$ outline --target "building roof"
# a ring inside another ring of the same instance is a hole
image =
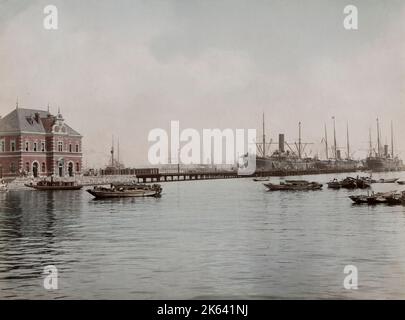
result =
[[[47,111],[32,109],[20,108],[16,108],[11,112],[3,118],[0,118],[0,133],[4,132],[19,132],[42,133],[50,133],[50,127],[44,125],[44,123],[48,123],[47,119],[51,119],[52,124],[56,121],[56,117],[52,115]],[[64,124],[65,128],[66,127],[68,135],[81,135],[65,123]]]

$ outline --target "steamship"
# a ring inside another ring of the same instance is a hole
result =
[[[257,144],[256,169],[256,172],[285,171],[299,171],[315,169],[317,168],[317,164],[319,160],[315,158],[303,157],[302,156],[306,144],[301,142],[301,123],[299,123],[299,139],[298,143],[294,143],[294,147],[290,146],[285,140],[284,134],[279,134],[278,149],[274,151],[271,155],[267,155],[270,143],[266,143],[264,117],[264,113],[263,115],[263,142]],[[287,146],[289,150],[285,150],[285,146]]]
[[[377,118],[377,149],[373,151],[371,139],[370,137],[370,145],[369,156],[365,159],[365,164],[368,169],[374,171],[398,171],[404,169],[403,162],[398,157],[394,156],[393,129],[392,122],[391,125],[391,155],[389,152],[389,145],[385,144],[382,152],[380,145],[380,133],[379,122]]]
[[[279,134],[278,145],[278,150],[274,151],[269,157],[267,155],[270,143],[266,143],[264,119],[264,114],[263,117],[263,141],[257,144],[256,172],[287,171],[298,171],[331,169],[336,170],[355,171],[361,166],[360,162],[350,158],[349,135],[347,127],[347,159],[342,159],[340,150],[338,150],[336,142],[336,135],[335,124],[334,127],[334,157],[329,159],[326,126],[325,124],[325,136],[324,138],[326,154],[326,160],[321,160],[316,157],[311,158],[303,156],[305,148],[309,143],[303,143],[301,137],[301,124],[299,121],[299,137],[298,142],[291,145],[285,141],[285,137],[284,134]],[[286,145],[289,150],[284,150]]]

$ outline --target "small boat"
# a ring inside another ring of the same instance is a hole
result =
[[[405,185],[405,181],[397,181],[397,183],[401,185]]]
[[[364,177],[360,177],[360,179],[366,181],[370,183],[370,184],[375,183],[378,181],[374,179],[373,180],[371,176],[362,176]]]
[[[279,184],[265,183],[264,185],[268,190],[269,191],[299,191],[314,190],[318,190],[322,189],[322,184],[320,184],[316,182],[310,182],[303,180],[286,180],[286,183],[282,182]]]
[[[354,189],[358,187],[357,186],[356,179],[351,177],[348,177],[341,181],[342,188],[350,189]]]
[[[363,189],[371,187],[371,182],[366,179],[360,178],[359,177],[355,178],[351,177],[348,177],[341,181],[341,187],[343,188],[350,189],[354,189],[358,188]]]
[[[31,183],[24,185],[27,187],[33,188],[37,190],[47,191],[60,190],[80,190],[83,186],[74,181],[54,181],[52,178],[50,181],[46,180],[42,180],[36,183],[31,182]]]
[[[8,190],[8,184],[3,180],[1,180],[0,183],[0,192],[7,192]]]
[[[253,178],[253,181],[259,182],[262,181],[267,181],[271,180],[267,177],[255,177],[257,178]]]
[[[387,201],[386,197],[382,194],[373,194],[375,195],[368,196],[367,199],[367,204],[372,205],[384,203],[387,203]]]
[[[397,204],[405,204],[405,193],[403,192],[402,194],[398,194],[394,191],[390,191],[392,192],[379,193],[375,193],[364,195],[353,195],[348,197],[356,204],[364,204],[373,205],[380,204],[384,203],[392,205]]]
[[[396,181],[400,179],[399,178],[385,179],[381,178],[383,179],[380,179],[376,182],[381,183],[393,183],[398,182]]]
[[[111,186],[107,188],[105,187],[96,186],[92,189],[85,190],[92,195],[97,199],[108,198],[138,197],[156,197],[160,196],[162,191],[162,187],[158,184],[149,185],[143,184],[132,184],[128,185],[124,184],[111,184]]]
[[[340,189],[342,186],[341,182],[339,182],[336,178],[331,181],[327,183],[328,187],[328,188],[335,189]]]
[[[348,197],[356,204],[363,204],[367,203],[367,197],[369,196],[363,195],[352,195]]]
[[[387,204],[392,205],[396,205],[405,204],[405,192],[401,192],[403,193],[394,193],[386,197]]]

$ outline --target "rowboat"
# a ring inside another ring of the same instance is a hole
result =
[[[376,182],[381,183],[393,183],[398,182],[396,181],[400,179],[399,178],[385,179],[381,178],[383,179],[380,179]]]
[[[328,187],[328,188],[335,189],[340,189],[342,187],[342,183],[336,179],[333,179],[333,180],[327,183]]]
[[[111,186],[107,188],[105,187],[96,186],[92,189],[85,190],[92,195],[97,199],[108,198],[115,198],[138,197],[156,197],[160,196],[162,191],[162,187],[158,184],[149,185],[143,184],[119,185],[115,184],[111,184]]]

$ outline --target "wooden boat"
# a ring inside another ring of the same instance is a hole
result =
[[[113,184],[108,188],[104,187],[96,186],[92,189],[85,190],[89,193],[98,199],[107,198],[112,198],[135,197],[156,197],[160,196],[162,191],[162,187],[158,184],[149,185],[143,184],[133,184],[129,185],[121,184]]]
[[[350,189],[354,189],[358,188],[363,189],[371,187],[371,182],[365,179],[359,178],[348,177],[341,181],[341,187],[343,188]]]
[[[46,180],[42,180],[38,182],[35,184],[32,182],[28,184],[25,184],[26,187],[35,188],[33,189],[46,191],[61,190],[80,190],[83,186],[74,181],[54,181],[52,178],[50,181]]]
[[[275,184],[270,183],[266,183],[264,184],[268,191],[299,191],[314,190],[318,190],[322,189],[322,184],[320,184],[316,182],[310,182],[303,180],[286,180],[285,184],[283,182],[277,185]]]
[[[375,195],[368,196],[367,199],[367,204],[372,205],[384,203],[387,203],[386,195],[385,197],[383,194],[373,194]]]
[[[378,182],[379,183],[393,183],[398,182],[396,181],[400,179],[399,178],[385,179],[381,178],[383,179],[379,179]]]
[[[364,195],[353,195],[348,197],[356,204],[364,204],[373,205],[380,204],[384,203],[393,205],[396,204],[405,204],[405,193],[399,194],[393,191],[391,192],[379,193],[375,193]]]
[[[253,181],[259,182],[263,181],[267,181],[271,180],[267,177],[255,177],[257,178],[253,178]]]
[[[369,196],[365,195],[353,195],[348,197],[356,204],[360,204],[367,203],[367,197]]]
[[[333,179],[333,180],[327,183],[328,187],[328,188],[335,189],[340,189],[342,186],[341,181],[340,183],[337,179]]]
[[[397,181],[397,183],[401,185],[405,185],[405,181]]]

